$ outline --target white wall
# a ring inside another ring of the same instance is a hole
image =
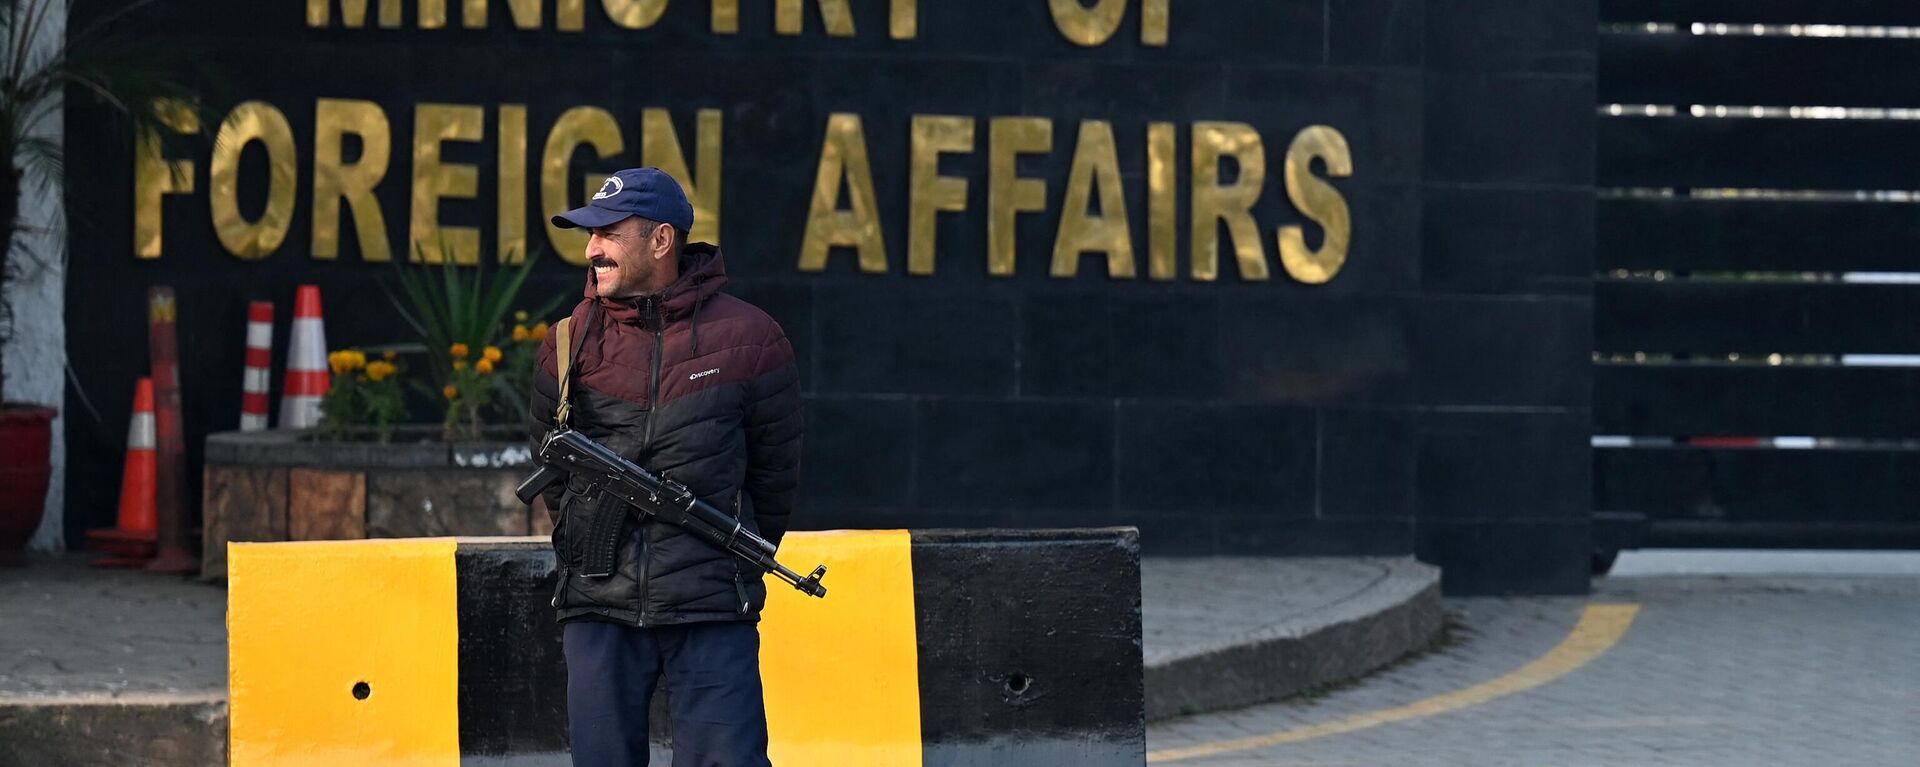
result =
[[[31,181],[24,186],[20,215],[22,227],[13,244],[15,261],[24,261],[17,279],[9,283],[8,292],[14,311],[14,337],[4,350],[5,396],[10,400],[47,405],[62,411],[59,419],[54,422],[52,456],[53,474],[43,521],[29,547],[51,552],[64,548],[63,521],[66,464],[64,439],[66,342],[64,319],[64,282],[66,270],[66,231],[61,199],[61,179],[44,191]],[[63,2],[51,15],[34,45],[37,55],[56,47],[65,34],[67,10]],[[63,130],[63,114],[58,108],[36,131],[59,143]]]

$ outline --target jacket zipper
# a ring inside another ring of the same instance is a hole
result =
[[[643,460],[652,440],[657,410],[659,406],[663,348],[663,331],[659,309],[655,298],[648,297],[647,304],[649,324],[655,336],[655,348],[652,363],[652,387],[649,391],[649,406],[647,412],[640,456]],[[646,539],[643,525],[635,531],[642,538],[639,565],[638,603],[636,613],[636,627],[644,626],[644,617],[647,606],[647,593],[649,581],[648,563],[651,546]]]
[[[663,332],[658,306],[653,298],[648,298],[649,319],[655,336],[655,346],[652,364],[652,387],[649,392],[649,405],[642,446],[643,450],[650,445],[654,430],[655,414],[660,404],[660,392],[662,369],[662,358],[664,349]]]
[[[739,602],[739,614],[746,615],[749,611],[749,600],[743,583],[738,559],[731,557],[733,566],[733,582]],[[733,506],[733,517],[736,523],[740,523],[741,515],[741,490],[736,490]]]

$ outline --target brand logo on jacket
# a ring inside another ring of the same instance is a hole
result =
[[[689,375],[689,380],[696,380],[703,377],[719,372],[719,368],[714,368]]]

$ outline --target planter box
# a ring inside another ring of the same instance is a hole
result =
[[[226,577],[226,543],[234,541],[256,542],[452,536],[518,536],[551,534],[551,526],[542,502],[530,508],[515,497],[513,490],[531,470],[531,456],[526,441],[440,442],[434,429],[397,431],[391,443],[315,441],[308,429],[214,433],[206,440],[203,502],[203,577],[217,581]]]

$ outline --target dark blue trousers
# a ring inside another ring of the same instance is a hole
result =
[[[642,767],[648,763],[649,704],[663,673],[668,686],[673,740],[673,767],[771,767],[766,754],[768,738],[758,661],[759,637],[755,624],[738,622],[699,623],[653,628],[636,628],[601,622],[574,622],[563,625],[572,759],[575,767]]]

